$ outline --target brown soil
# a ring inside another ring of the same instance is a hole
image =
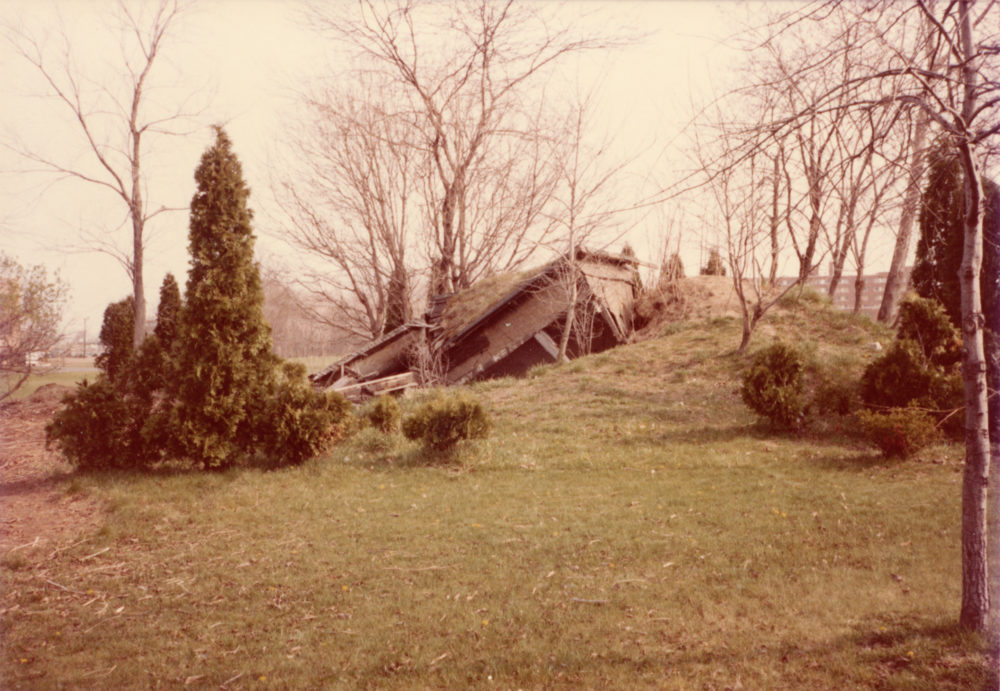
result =
[[[84,532],[94,529],[101,522],[101,510],[96,502],[84,496],[67,492],[67,484],[71,469],[55,450],[46,449],[44,427],[70,388],[56,384],[49,384],[41,387],[29,397],[0,407],[0,554],[29,545],[37,546],[63,544]]]

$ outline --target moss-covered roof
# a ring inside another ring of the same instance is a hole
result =
[[[441,338],[447,341],[484,314],[490,307],[506,298],[518,287],[546,269],[546,266],[523,271],[496,275],[481,280],[471,287],[454,295],[449,299],[439,322]]]

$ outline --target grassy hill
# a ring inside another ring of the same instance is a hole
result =
[[[976,688],[986,676],[983,642],[956,629],[960,592],[959,498],[962,449],[937,446],[906,462],[887,462],[851,435],[848,421],[829,420],[820,432],[778,436],[757,424],[737,395],[739,323],[730,317],[668,325],[658,338],[561,365],[535,369],[526,380],[497,380],[472,387],[488,405],[496,427],[490,440],[464,450],[464,464],[425,467],[410,443],[366,432],[302,467],[274,472],[81,476],[67,480],[66,491],[87,493],[105,502],[110,515],[101,531],[54,550],[28,547],[2,556],[2,686],[9,688],[97,687],[356,688]],[[761,347],[778,335],[795,341],[848,376],[857,376],[887,331],[819,305],[802,303],[770,314],[753,342]]]

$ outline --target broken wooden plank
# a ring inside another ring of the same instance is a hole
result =
[[[398,392],[410,388],[416,387],[418,383],[415,373],[408,371],[402,373],[358,383],[330,390],[339,393],[349,400],[357,402],[379,395]]]
[[[534,335],[534,339],[551,355],[553,359],[558,360],[559,352],[559,347],[551,337],[543,330],[538,332]]]

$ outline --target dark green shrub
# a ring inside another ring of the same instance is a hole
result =
[[[804,421],[806,402],[804,392],[805,384],[803,374],[805,364],[803,356],[795,347],[782,343],[776,343],[757,353],[744,374],[740,391],[743,401],[753,410],[779,428],[792,429],[800,427]]]
[[[273,354],[270,330],[263,316],[263,294],[258,266],[253,260],[252,212],[247,205],[249,190],[242,177],[242,169],[224,132],[218,127],[215,145],[207,149],[195,174],[198,189],[191,203],[189,246],[191,261],[185,305],[173,276],[167,276],[161,289],[157,328],[133,353],[130,299],[108,306],[101,338],[108,348],[99,363],[105,372],[95,385],[77,390],[49,427],[49,438],[78,467],[144,467],[166,459],[220,469],[262,458],[269,465],[298,464],[348,433],[355,419],[342,396],[318,394],[306,383],[304,366],[286,364]]]
[[[137,351],[132,348],[132,299],[128,298],[107,307],[101,334],[106,350],[99,358],[99,364],[104,371],[93,384],[82,385],[65,399],[63,408],[57,412],[47,430],[48,443],[56,445],[71,464],[80,469],[144,469],[163,459],[173,437],[169,424],[170,400],[166,393],[173,376],[170,356],[155,333],[148,335]]]
[[[351,405],[341,394],[317,392],[307,383],[303,365],[287,362],[282,364],[279,376],[268,393],[252,416],[256,421],[256,433],[252,451],[269,466],[297,465],[321,452],[330,445],[345,437],[351,428]]]
[[[403,421],[403,432],[406,437],[413,440],[421,440],[425,447],[437,451],[447,451],[463,440],[484,438],[488,435],[490,427],[489,419],[480,401],[463,391],[439,392]]]
[[[959,368],[961,353],[961,341],[942,307],[933,300],[911,297],[901,305],[897,338],[889,347],[884,355],[870,364],[862,376],[861,387],[862,400],[870,409],[901,408],[913,405],[933,412],[945,432],[956,438],[962,435],[963,423],[962,416],[950,414],[963,405],[962,383]]]
[[[169,426],[170,399],[165,393],[172,376],[169,357],[156,334],[149,334],[137,351],[132,348],[132,298],[111,304],[106,310],[101,335],[106,350],[97,360],[104,371],[93,384],[81,385],[65,399],[63,408],[58,411],[47,429],[48,442],[56,445],[71,464],[80,469],[140,469],[148,467],[165,457],[172,435]]]
[[[940,440],[941,434],[936,426],[934,417],[926,411],[912,407],[891,409],[885,412],[879,412],[863,410],[858,412],[858,418],[862,431],[867,439],[882,451],[883,455],[889,458],[895,457],[908,458],[920,450]]]
[[[846,416],[851,414],[857,409],[859,401],[859,388],[857,382],[849,377],[836,377],[828,372],[823,372],[817,375],[814,393],[812,399],[812,406],[815,413],[822,415]]]
[[[919,344],[910,340],[898,340],[893,342],[882,356],[874,361],[866,368],[861,381],[862,398],[867,406],[886,408],[904,407],[915,401],[928,406],[933,376]]]
[[[400,429],[402,415],[400,407],[395,397],[385,394],[373,400],[366,408],[363,413],[364,419],[373,427],[386,434],[390,434]]]
[[[117,384],[119,379],[127,369],[134,353],[134,301],[131,296],[118,302],[109,304],[105,310],[99,337],[104,349],[95,359],[95,365],[109,377],[112,383]]]
[[[919,345],[928,363],[936,367],[949,368],[960,362],[962,355],[961,336],[951,322],[943,306],[935,300],[912,296],[901,303],[898,319],[897,339],[913,341]]]
[[[142,420],[137,414],[133,400],[122,395],[106,376],[100,376],[92,385],[85,381],[65,397],[63,404],[46,427],[47,445],[54,445],[75,468],[83,470],[100,470],[141,467],[144,463],[143,453]]]

